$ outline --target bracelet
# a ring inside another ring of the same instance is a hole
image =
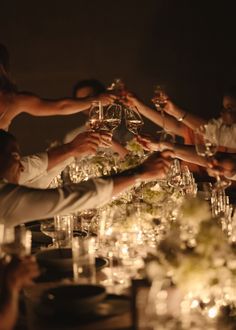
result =
[[[182,116],[177,119],[178,122],[182,122],[186,117],[187,116],[187,112],[185,112]]]

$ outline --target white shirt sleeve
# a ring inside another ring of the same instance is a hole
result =
[[[36,220],[50,218],[58,214],[67,214],[91,208],[95,208],[105,204],[112,198],[113,185],[113,181],[109,179],[96,179],[76,184],[67,186],[61,189],[49,189],[45,190],[39,189],[35,189],[22,186],[0,183],[0,223],[13,226],[26,222]]]
[[[20,176],[19,183],[23,185],[29,182],[38,177],[47,171],[48,163],[48,154],[45,152],[41,153],[35,154],[34,155],[26,156],[21,158],[21,162],[24,167],[24,171],[23,172],[22,171]]]
[[[228,125],[223,124],[222,119],[220,118],[218,119],[213,119],[209,121],[206,127],[206,134],[210,141],[216,141],[219,146],[230,148],[236,148],[236,124]]]
[[[61,174],[61,173],[65,168],[67,166],[73,162],[75,158],[71,157],[66,160],[60,163],[59,164],[48,171],[45,171],[39,175],[23,183],[23,185],[28,187],[35,188],[46,189],[48,188],[50,184],[57,175]]]

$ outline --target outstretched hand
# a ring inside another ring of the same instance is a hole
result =
[[[165,150],[173,150],[174,146],[174,144],[166,141],[160,142],[156,140],[152,137],[146,136],[140,136],[140,135],[136,137],[138,143],[140,143],[144,149],[144,150],[151,151],[161,151],[161,152]]]
[[[75,155],[76,157],[80,157],[88,155],[92,155],[96,153],[98,147],[110,147],[111,145],[111,133],[107,132],[100,133],[87,131],[82,133],[78,135],[72,140],[70,144],[75,151]]]
[[[96,98],[97,101],[101,101],[101,104],[104,106],[106,106],[114,102],[117,98],[115,95],[106,93],[103,93],[98,96]]]
[[[235,175],[236,173],[236,161],[235,157],[227,153],[220,153],[216,154],[215,158],[207,163],[208,167],[208,174],[211,176],[222,175],[229,178]]]
[[[156,153],[150,156],[143,164],[143,169],[142,178],[143,180],[164,179],[166,176],[169,170],[171,163],[171,158],[169,153],[165,153],[156,154]]]

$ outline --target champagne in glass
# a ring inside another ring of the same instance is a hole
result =
[[[137,109],[133,110],[129,108],[126,108],[125,111],[125,120],[127,129],[135,135],[138,135],[139,132],[144,123],[142,118]]]
[[[103,112],[104,116],[103,122],[103,126],[107,131],[112,132],[120,125],[121,121],[121,106],[118,104],[114,103],[105,108]]]
[[[93,102],[91,107],[89,111],[89,122],[91,130],[95,132],[102,130],[104,124],[103,121],[104,117],[103,112],[103,107],[100,101],[97,101]]]

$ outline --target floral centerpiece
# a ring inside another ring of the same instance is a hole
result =
[[[210,208],[206,202],[196,198],[183,201],[177,221],[173,223],[169,232],[160,244],[155,259],[148,264],[147,271],[148,276],[152,279],[155,284],[155,295],[152,288],[152,298],[150,303],[156,305],[155,312],[152,308],[152,315],[160,316],[166,323],[166,329],[191,329],[195,327],[199,329],[204,326],[209,326],[213,329],[233,329],[235,306],[236,308],[236,252],[234,246],[230,245],[227,237],[221,228],[220,222],[211,218]],[[165,302],[162,301],[162,308],[158,308],[158,301],[154,301],[162,291],[166,292],[165,298]],[[189,239],[187,233],[183,235],[182,231],[187,225],[190,229],[190,241],[194,239],[194,244],[189,244]],[[222,327],[222,323],[227,324],[227,328]],[[178,291],[178,294],[173,295],[173,291]],[[171,297],[170,291],[172,294],[172,303],[170,303]],[[172,322],[168,317],[172,316]],[[173,323],[173,316],[176,322]]]

